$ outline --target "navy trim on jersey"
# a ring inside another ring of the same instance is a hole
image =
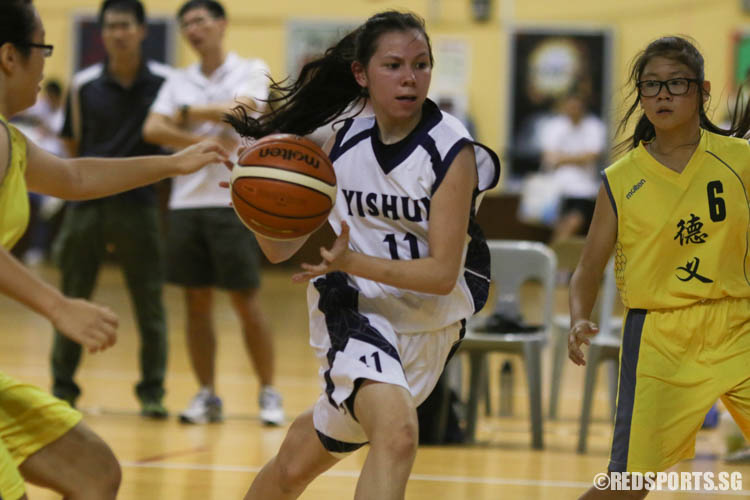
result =
[[[433,140],[429,135],[430,130],[442,120],[442,114],[436,104],[427,98],[422,106],[422,115],[419,123],[405,138],[393,144],[383,144],[377,134],[377,122],[371,129],[371,140],[372,148],[379,165],[386,175],[403,162],[420,146],[424,146]],[[432,154],[431,150],[426,148]]]
[[[474,146],[482,149],[489,155],[491,160],[496,167],[495,170],[495,174],[491,183],[484,189],[479,192],[488,190],[494,188],[498,183],[500,178],[501,168],[501,164],[499,158],[495,152],[490,148],[483,144],[475,141],[470,141]]]
[[[332,163],[346,150],[341,150],[342,142],[346,134],[354,123],[354,117],[346,119],[342,128],[337,131],[335,140],[330,153],[329,154],[329,158]]]
[[[358,312],[358,301],[359,291],[348,283],[346,274],[342,272],[334,272],[327,274],[313,283],[320,295],[318,309],[324,314],[331,346],[327,354],[328,368],[323,375],[326,385],[325,391],[329,401],[334,407],[338,407],[332,397],[335,388],[330,373],[336,354],[343,351],[350,339],[356,339],[374,346],[401,363],[400,357],[396,349],[371,325],[366,317]]]
[[[468,233],[470,237],[464,266],[466,270],[464,276],[474,304],[474,312],[476,313],[483,308],[488,298],[490,281],[490,254],[486,239],[474,215],[471,215],[469,220]]]
[[[368,442],[362,443],[351,443],[337,440],[322,433],[316,429],[316,432],[321,443],[328,452],[335,453],[350,453],[364,446]]]
[[[435,174],[435,180],[432,187],[431,193],[433,196],[441,184],[449,168],[454,160],[465,144],[470,143],[469,139],[460,139],[453,145],[446,155],[446,157],[441,161],[433,139],[430,143],[434,148],[434,152],[437,157],[437,161],[433,157],[433,170]],[[432,158],[432,151],[428,149],[430,153]]]
[[[618,217],[618,212],[616,204],[605,172],[601,171],[601,176],[603,180],[603,184],[611,204],[616,217]]]
[[[336,133],[336,139],[329,155],[330,161],[334,162],[349,150],[364,140],[369,138],[374,155],[383,172],[387,175],[395,168],[402,163],[419,147],[423,147],[430,157],[435,178],[432,188],[432,195],[437,191],[449,168],[462,148],[467,144],[471,144],[476,148],[480,148],[486,152],[495,166],[493,178],[489,185],[479,190],[481,192],[495,187],[499,181],[501,168],[499,159],[495,152],[486,146],[468,138],[460,138],[447,152],[445,158],[441,157],[430,131],[443,120],[443,115],[435,103],[427,98],[423,105],[422,117],[417,125],[404,139],[393,144],[383,144],[378,137],[377,122],[373,120],[373,126],[358,133],[345,141],[344,139],[354,123],[354,118],[347,119],[344,126]]]
[[[627,463],[631,433],[631,429],[636,387],[636,374],[644,322],[648,311],[644,309],[630,309],[625,320],[621,353],[617,404],[614,433],[613,437],[609,471],[622,472],[627,471]]]
[[[361,132],[357,134],[347,141],[346,143],[342,145],[334,152],[329,157],[332,163],[336,160],[342,155],[362,141],[368,139],[371,134],[371,130],[369,129]],[[342,139],[345,134],[341,134]]]
[[[436,179],[433,185],[431,193],[434,195],[440,185],[446,174],[459,152],[468,144],[482,149],[489,155],[491,160],[496,167],[493,179],[487,187],[483,189],[477,189],[475,195],[483,191],[489,190],[496,186],[499,180],[500,176],[501,167],[499,159],[494,151],[482,144],[467,138],[460,138],[449,150],[444,159],[440,160],[436,149],[435,151],[438,159],[438,165],[435,164],[435,160],[433,158],[433,169],[436,175]],[[433,153],[428,148],[428,152]],[[434,145],[434,141],[430,144]]]
[[[750,200],[748,200],[747,190],[741,178],[733,168],[729,164],[724,161],[711,151],[706,150],[706,152],[714,157],[721,163],[724,165],[736,176],[742,187],[742,191],[745,196],[746,200],[746,205],[748,208],[749,221],[750,219]],[[746,236],[746,246],[743,264],[744,278],[745,276],[746,283],[750,285],[750,279],[748,279],[747,268],[746,264],[748,255],[748,246],[747,242],[748,238]]]

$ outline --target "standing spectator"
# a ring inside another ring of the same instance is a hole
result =
[[[26,130],[27,126],[34,129],[33,135],[39,139],[38,143],[40,147],[57,156],[64,157],[67,153],[62,142],[59,137],[64,121],[62,87],[59,81],[55,79],[50,79],[45,82],[42,93],[34,106],[15,116],[11,121],[16,125],[21,125],[21,129]]]
[[[134,305],[141,340],[140,353],[141,380],[135,388],[141,404],[141,414],[146,417],[165,418],[168,412],[162,404],[167,357],[167,331],[162,295],[164,261],[157,201],[154,186],[145,186],[111,197],[68,205],[55,249],[62,274],[62,290],[65,295],[86,298],[91,296],[108,245],[113,245]],[[144,141],[140,131],[149,109],[167,75],[168,67],[145,59],[141,46],[146,34],[144,8],[139,0],[105,0],[101,6],[99,18],[107,59],[76,74],[71,87],[62,134],[73,156],[125,157],[160,154],[160,148]],[[81,390],[73,379],[81,358],[81,347],[57,332],[52,352],[53,394],[75,405]]]
[[[553,228],[552,244],[588,230],[592,218],[595,200],[600,185],[597,170],[606,147],[606,127],[600,118],[588,112],[584,96],[573,92],[562,100],[560,116],[552,119],[544,127],[541,138],[543,154],[542,159],[543,168],[552,172],[551,178],[555,184],[561,197],[559,214]]]
[[[246,344],[261,385],[259,400],[261,421],[276,426],[284,420],[281,397],[272,386],[274,367],[272,339],[257,300],[259,281],[259,252],[253,234],[245,228],[232,211],[228,191],[218,186],[219,181],[228,179],[225,168],[219,164],[196,175],[175,179],[170,199],[169,228],[167,238],[168,280],[185,288],[187,315],[187,337],[191,362],[201,388],[180,418],[184,423],[204,423],[222,420],[222,403],[215,393],[215,367],[216,337],[212,322],[213,287],[228,290],[232,305],[241,323]],[[223,41],[227,23],[225,9],[214,0],[190,0],[179,9],[177,16],[183,35],[201,61],[172,75],[161,90],[144,125],[144,136],[151,142],[177,149],[196,143],[203,137],[214,137],[228,149],[236,148],[240,137],[223,122],[223,115],[240,102],[259,110],[268,96],[269,69],[261,59],[247,60],[225,50]]]

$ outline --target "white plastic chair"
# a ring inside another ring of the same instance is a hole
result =
[[[461,352],[467,352],[470,362],[470,392],[467,413],[467,438],[472,442],[475,438],[478,402],[486,372],[486,354],[495,351],[523,355],[529,392],[532,439],[532,448],[543,449],[542,406],[542,383],[541,350],[553,328],[553,322],[556,258],[551,249],[542,243],[526,241],[504,241],[494,240],[488,242],[491,256],[491,277],[496,289],[496,306],[510,298],[520,305],[520,287],[528,281],[537,281],[542,284],[544,297],[542,316],[542,323],[539,330],[532,333],[485,333],[474,330],[481,318],[469,322],[464,339],[461,344]]]
[[[612,350],[605,347],[616,345],[619,350],[620,340],[620,332],[623,320],[621,316],[613,316],[615,304],[618,297],[614,272],[614,259],[610,259],[606,267],[602,284],[592,315],[599,326],[600,330],[599,334],[592,338],[593,355],[597,365],[599,361],[611,359]],[[567,360],[567,344],[570,325],[570,315],[555,315],[553,320],[555,328],[554,341],[553,363],[550,384],[549,419],[556,419],[558,415],[559,395],[563,368]],[[617,366],[612,366],[610,376],[610,392],[612,417],[615,413],[617,390]]]
[[[585,453],[587,446],[587,440],[594,392],[599,364],[604,361],[610,360],[610,397],[611,417],[615,418],[616,408],[620,354],[620,349],[622,342],[622,335],[623,317],[613,316],[613,310],[617,294],[614,267],[614,258],[612,258],[607,266],[600,296],[601,303],[599,321],[600,332],[592,338],[587,354],[583,395],[579,426],[578,453]]]

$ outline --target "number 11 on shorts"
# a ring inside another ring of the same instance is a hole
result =
[[[374,368],[380,373],[382,373],[382,368],[380,360],[379,352],[376,351],[369,355],[374,363]],[[368,362],[368,358],[365,354],[358,359],[363,363],[369,368],[373,368]]]

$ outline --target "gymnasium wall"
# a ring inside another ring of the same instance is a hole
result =
[[[732,39],[735,33],[750,26],[750,16],[741,11],[741,0],[571,0],[562,2],[550,0],[492,0],[491,20],[479,23],[473,20],[470,0],[403,0],[396,2],[377,0],[292,0],[267,1],[223,0],[231,20],[227,46],[244,56],[262,57],[267,61],[276,77],[284,77],[286,65],[286,27],[289,20],[358,21],[377,11],[389,8],[410,9],[425,17],[433,43],[445,38],[465,40],[472,54],[468,63],[468,108],[475,121],[480,139],[500,152],[504,151],[506,132],[506,112],[508,69],[508,35],[510,26],[597,27],[611,30],[613,44],[612,83],[613,103],[621,102],[619,91],[625,81],[628,65],[634,54],[655,37],[671,33],[688,34],[696,39],[706,59],[706,74],[713,84],[712,108],[720,108],[717,118],[723,115],[734,69]],[[56,45],[55,56],[47,62],[46,74],[67,80],[71,71],[73,56],[71,18],[76,13],[97,11],[99,0],[34,0],[45,23],[48,43]],[[172,16],[182,0],[145,0],[150,15]],[[180,39],[177,46],[177,62],[181,65],[195,61],[188,48]],[[616,118],[618,109],[614,106],[609,115]]]

